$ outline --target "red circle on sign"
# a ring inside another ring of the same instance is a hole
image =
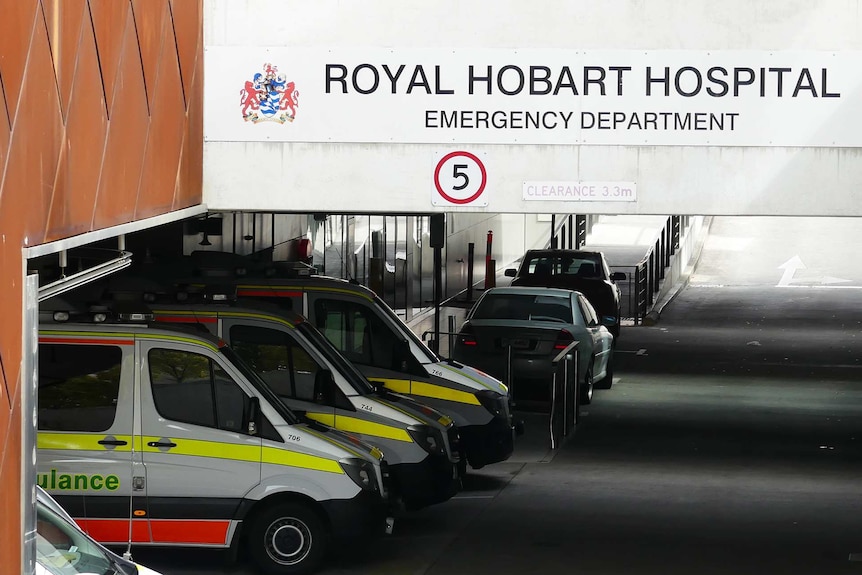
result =
[[[439,194],[447,201],[454,204],[466,204],[475,200],[481,195],[485,188],[487,180],[487,176],[485,167],[478,157],[471,153],[464,151],[456,151],[448,154],[439,161],[435,169],[434,176],[434,180],[435,186]],[[444,163],[450,159],[463,155],[476,163],[480,170],[482,178],[481,183],[478,189],[472,196],[462,199],[454,198],[448,195],[442,188],[439,181],[439,173]]]

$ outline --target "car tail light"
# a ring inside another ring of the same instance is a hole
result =
[[[457,340],[459,344],[467,346],[476,346],[477,342],[472,327],[468,326],[463,328],[459,334]]]
[[[569,346],[573,341],[574,343],[574,338],[571,333],[567,330],[563,329],[558,333],[556,341],[554,345],[554,349],[558,350],[562,350]]]

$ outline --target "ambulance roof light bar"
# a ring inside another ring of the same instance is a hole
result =
[[[312,276],[318,274],[318,270],[313,266],[300,261],[274,261],[267,264],[264,270],[264,274],[268,277],[272,277],[276,276],[289,278],[289,279]]]
[[[212,285],[205,287],[202,293],[202,296],[205,301],[215,303],[235,303],[238,299],[236,286]]]
[[[112,306],[98,305],[91,305],[87,311],[71,310],[56,310],[52,312],[52,320],[57,323],[65,323],[73,320],[78,321],[96,323],[108,323],[109,321],[117,323],[145,323],[154,321],[154,315],[148,308],[139,306],[120,306],[116,308]]]

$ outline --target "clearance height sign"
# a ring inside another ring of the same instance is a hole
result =
[[[761,51],[509,50],[340,48],[330,50],[287,47],[212,46],[206,48],[206,71],[204,136],[207,141],[421,144],[448,144],[457,149],[465,144],[841,147],[862,147],[862,69],[859,52]],[[479,169],[469,157],[468,168],[445,167],[450,177],[464,184],[458,170]]]

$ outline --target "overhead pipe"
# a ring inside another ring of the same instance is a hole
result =
[[[40,302],[85,284],[96,280],[127,267],[132,263],[131,256],[132,252],[120,252],[120,256],[108,261],[69,276],[62,275],[61,279],[46,285],[39,288],[38,293],[38,301]],[[67,255],[64,249],[60,253],[61,262],[65,262]]]

